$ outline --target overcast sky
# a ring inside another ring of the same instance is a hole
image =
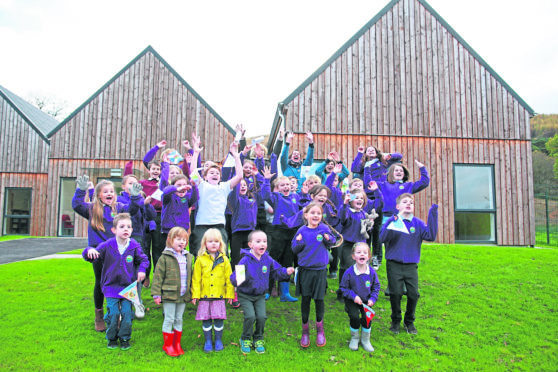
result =
[[[0,84],[24,98],[40,95],[67,102],[66,114],[72,112],[150,44],[231,126],[242,122],[248,129],[247,136],[269,134],[277,104],[285,98],[387,4],[389,0],[284,0],[279,2],[234,0],[132,1],[99,0],[95,1],[63,0],[0,0]],[[558,0],[429,0],[428,2],[472,47],[537,113],[558,113]]]

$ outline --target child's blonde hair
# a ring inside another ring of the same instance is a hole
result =
[[[131,222],[131,217],[129,213],[120,213],[116,215],[113,220],[113,227],[116,228],[119,222],[123,220],[127,220]]]
[[[318,184],[321,184],[321,178],[319,176],[315,175],[311,175],[306,178],[306,181],[310,181],[314,182]]]
[[[104,223],[104,206],[99,196],[102,189],[106,186],[110,186],[114,189],[114,185],[112,181],[106,180],[102,180],[97,184],[95,188],[91,211],[91,227],[98,231],[105,232]],[[117,199],[115,194],[112,203],[110,206],[113,214],[115,215],[117,214],[116,205]]]
[[[364,202],[362,208],[363,210],[366,205],[367,205],[368,199],[366,195],[366,192],[363,190],[355,188],[354,188],[350,190],[350,194],[356,195],[357,194],[362,194]],[[350,202],[349,203],[350,205]]]
[[[356,251],[357,248],[361,247],[365,247],[367,251],[369,259],[370,259],[371,255],[371,251],[370,248],[367,243],[363,242],[358,242],[353,245],[351,254],[354,255]]]
[[[206,244],[208,240],[216,240],[220,242],[219,252],[224,255],[226,254],[225,249],[225,244],[223,240],[222,236],[219,230],[214,228],[211,228],[206,231],[201,241],[201,245],[199,250],[198,253],[198,258],[207,252]]]
[[[264,157],[266,156],[268,151],[266,146],[260,143],[260,147],[261,147],[263,151],[263,155]],[[253,147],[250,152],[250,158],[255,159],[256,157],[255,151],[255,147]]]
[[[177,226],[171,229],[168,234],[166,242],[166,246],[168,247],[172,247],[172,243],[177,237],[181,237],[186,239],[187,243],[188,242],[189,236],[188,232],[184,228]]]

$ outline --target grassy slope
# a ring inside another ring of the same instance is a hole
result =
[[[348,319],[341,304],[335,303],[333,293],[326,297],[326,325],[327,345],[323,348],[312,347],[302,351],[298,345],[300,334],[300,305],[281,303],[276,298],[268,302],[268,320],[266,326],[267,353],[263,355],[242,355],[234,344],[241,333],[242,319],[241,312],[229,309],[224,336],[226,347],[222,353],[205,355],[202,351],[203,339],[200,322],[194,320],[196,310],[190,304],[185,311],[183,345],[187,355],[179,358],[168,358],[161,350],[162,312],[145,293],[146,305],[152,309],[143,321],[134,321],[131,351],[125,352],[108,350],[102,334],[93,332],[92,272],[89,264],[79,259],[22,262],[2,266],[0,272],[0,294],[4,304],[0,308],[0,344],[0,370],[58,369],[115,370],[159,370],[167,368],[245,370],[262,368],[268,370],[334,370],[362,368],[379,368],[393,370],[555,370],[558,360],[558,304],[555,297],[558,280],[555,274],[558,250],[496,247],[428,245],[424,247],[419,272],[421,295],[417,312],[418,335],[413,337],[407,334],[393,335],[388,331],[390,308],[387,298],[382,295],[375,307],[377,315],[373,320],[372,341],[376,351],[372,354],[350,351],[347,346],[348,335]],[[379,271],[381,282],[385,285],[385,266]],[[331,290],[336,289],[337,283],[330,280]],[[316,334],[312,331],[312,343]]]

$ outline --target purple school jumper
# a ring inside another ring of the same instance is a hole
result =
[[[274,280],[286,280],[291,276],[287,273],[287,269],[283,267],[272,258],[267,251],[262,256],[259,260],[247,249],[243,249],[241,252],[242,257],[238,265],[245,265],[245,281],[239,285],[237,284],[236,271],[230,276],[231,283],[237,288],[237,291],[250,296],[257,296],[262,295],[268,290],[270,278]]]
[[[351,169],[352,172],[360,175],[359,178],[363,178],[363,174],[366,167],[370,173],[371,180],[378,182],[382,182],[386,180],[388,168],[392,165],[401,162],[402,158],[402,154],[398,153],[392,153],[390,160],[388,160],[386,165],[377,159],[370,161],[373,163],[367,162],[368,166],[363,165],[361,161],[363,156],[363,153],[358,152],[352,164]]]
[[[190,219],[189,210],[197,201],[199,197],[197,186],[192,184],[192,190],[186,193],[184,197],[179,197],[176,193],[177,189],[175,185],[167,186],[163,191],[162,200],[163,204],[161,224],[161,229],[163,233],[167,234],[173,227],[178,226],[182,227],[187,230],[190,228]]]
[[[292,249],[294,254],[298,256],[298,263],[300,267],[309,270],[325,270],[329,262],[328,248],[332,246],[336,243],[336,239],[330,228],[321,222],[316,228],[311,228],[307,226],[303,226],[297,231],[293,240],[292,241]],[[299,235],[303,235],[300,241],[296,239]],[[328,234],[329,240],[325,239],[325,234]]]
[[[376,304],[380,288],[380,283],[376,271],[370,266],[368,266],[368,273],[361,273],[357,274],[356,263],[346,270],[340,284],[340,289],[343,294],[343,297],[354,300],[357,296],[361,298],[362,302],[366,304],[370,299]]]

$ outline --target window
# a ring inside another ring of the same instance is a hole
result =
[[[74,236],[74,232],[75,214],[72,208],[72,201],[76,188],[76,182],[75,178],[61,178],[60,182],[59,203],[58,236]]]
[[[455,230],[455,241],[460,242],[496,242],[495,219],[496,207],[495,203],[494,174],[494,170],[493,165],[454,164],[454,188]]]
[[[30,235],[31,204],[32,188],[5,188],[4,220],[3,233],[5,235]]]

